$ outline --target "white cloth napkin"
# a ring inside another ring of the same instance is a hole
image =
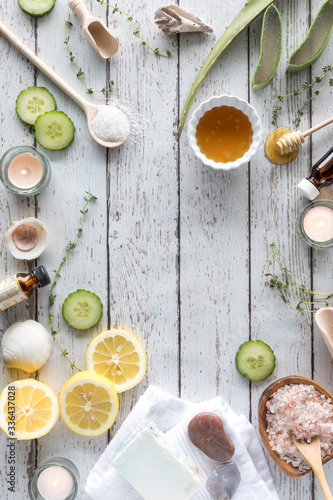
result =
[[[200,468],[203,474],[208,477],[217,465],[190,442],[187,432],[187,426],[190,420],[197,414],[203,412],[210,412],[219,415],[223,422],[226,434],[235,446],[235,453],[232,459],[236,464],[241,474],[241,482],[232,500],[279,500],[266,460],[254,429],[244,415],[237,416],[221,397],[197,404],[192,403],[169,395],[156,387],[151,385],[140,399],[89,474],[85,488],[87,493],[95,500],[142,500],[142,498],[120,474],[112,467],[112,461],[139,426],[149,421],[154,421],[160,430],[166,433],[175,444],[187,455],[191,456]],[[212,500],[211,496],[203,485],[191,500]]]

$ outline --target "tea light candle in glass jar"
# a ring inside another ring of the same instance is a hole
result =
[[[72,477],[68,471],[64,468],[60,466],[52,466],[43,470],[40,474],[37,481],[37,488],[41,496],[48,500],[62,500],[68,498],[73,489],[73,481]]]
[[[48,184],[50,177],[50,169],[49,162],[46,156],[32,147],[28,146],[18,146],[9,149],[2,157],[0,161],[0,178],[5,187],[13,193],[30,196],[38,193]]]
[[[36,469],[30,479],[28,489],[31,500],[73,500],[76,498],[78,490],[79,474],[77,468],[72,462],[64,458],[56,457],[47,460]]]
[[[304,209],[299,218],[298,225],[298,231],[302,239],[306,241],[311,246],[319,248],[327,248],[333,246],[333,201],[329,200],[318,200],[318,201],[311,203]]]

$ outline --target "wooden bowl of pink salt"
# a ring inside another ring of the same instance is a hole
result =
[[[293,441],[293,436],[297,439],[310,439],[316,435],[320,436],[322,451],[323,465],[333,458],[333,396],[322,386],[313,380],[305,377],[297,376],[291,376],[280,379],[267,387],[261,396],[258,407],[259,425],[259,431],[263,442],[267,450],[276,463],[285,474],[292,477],[300,477],[310,472],[311,468],[298,451]]]

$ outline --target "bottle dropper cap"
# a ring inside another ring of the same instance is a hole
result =
[[[41,287],[44,287],[50,284],[51,282],[50,276],[43,265],[42,265],[33,269],[33,271],[32,271],[39,283]]]
[[[311,201],[318,196],[320,192],[319,189],[314,186],[314,184],[307,179],[303,179],[297,186],[298,188],[303,194],[305,196]]]

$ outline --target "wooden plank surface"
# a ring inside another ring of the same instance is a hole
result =
[[[231,173],[214,171],[201,165],[189,147],[185,129],[179,144],[175,138],[179,114],[197,71],[217,39],[243,5],[241,0],[231,2],[180,0],[181,7],[193,11],[214,28],[214,34],[182,34],[170,58],[158,57],[148,51],[134,36],[126,18],[93,0],[86,2],[90,12],[108,22],[120,43],[118,52],[108,64],[99,59],[82,34],[80,21],[71,13],[70,47],[85,75],[88,87],[100,90],[110,78],[115,82],[112,94],[86,96],[84,88],[67,56],[65,44],[65,21],[69,11],[66,0],[58,0],[55,9],[47,17],[34,20],[23,13],[16,2],[5,0],[0,4],[0,19],[79,93],[94,102],[116,102],[130,115],[133,133],[123,147],[108,151],[94,143],[89,135],[83,112],[4,40],[0,38],[1,88],[0,153],[17,144],[34,145],[33,133],[15,115],[15,100],[20,90],[34,84],[45,86],[54,94],[60,110],[65,111],[76,124],[76,140],[64,151],[47,153],[52,163],[52,178],[49,187],[35,198],[23,198],[10,194],[0,185],[0,235],[4,233],[12,221],[28,216],[38,216],[50,230],[50,246],[40,260],[51,272],[61,260],[66,244],[74,237],[85,191],[89,190],[99,199],[89,207],[88,221],[81,240],[63,271],[58,284],[55,323],[59,325],[59,338],[80,367],[84,368],[87,345],[96,334],[109,328],[125,328],[137,335],[147,351],[147,376],[136,388],[120,395],[120,410],[114,426],[109,433],[96,438],[84,438],[69,431],[60,420],[48,435],[36,441],[16,442],[17,485],[15,494],[9,494],[5,482],[7,470],[6,435],[1,434],[0,496],[9,500],[26,500],[28,479],[35,467],[49,456],[63,455],[71,459],[79,466],[82,482],[78,498],[87,499],[83,488],[88,472],[147,386],[154,383],[172,394],[198,401],[221,394],[236,412],[245,414],[256,425],[258,400],[263,389],[272,381],[283,376],[297,374],[311,377],[333,391],[332,361],[311,316],[290,311],[267,285],[264,270],[271,243],[275,242],[284,261],[303,280],[320,291],[332,288],[331,251],[311,251],[296,237],[295,220],[306,201],[296,190],[296,185],[306,174],[311,166],[332,144],[326,130],[319,132],[303,146],[296,161],[289,166],[272,166],[264,156],[263,145],[251,164]],[[281,63],[273,82],[260,92],[252,93],[250,83],[258,59],[261,19],[254,22],[225,53],[200,90],[194,106],[213,95],[233,94],[250,101],[261,117],[265,136],[274,127],[270,124],[272,105],[277,95],[293,89],[320,73],[321,67],[329,63],[333,40],[312,69],[300,74],[285,74],[287,58],[303,39],[313,16],[320,6],[320,0],[287,2],[276,2],[282,16],[284,41]],[[83,335],[74,334],[61,317],[60,306],[67,295],[80,287],[97,292],[104,305],[103,319],[95,329]],[[270,344],[277,356],[277,366],[272,376],[264,382],[250,383],[239,375],[235,368],[234,359],[238,346],[250,338],[263,340]],[[161,50],[171,45],[171,39],[162,35],[153,23],[153,13],[161,4],[160,0],[141,1],[125,0],[118,6],[133,16],[147,41]],[[322,495],[311,475],[296,480],[285,477],[267,456],[281,500],[321,499]],[[44,288],[34,298],[0,314],[0,334],[15,321],[33,318],[47,326],[48,291]],[[32,376],[48,384],[58,392],[72,373],[54,345],[51,359],[44,368]],[[302,119],[302,130],[327,118],[329,91],[317,97]],[[28,269],[30,264],[16,261],[1,245],[0,270],[3,277]],[[298,104],[292,99],[284,104],[280,123],[291,126]],[[11,381],[27,377],[24,372],[9,370],[1,365],[1,388]],[[333,463],[325,466],[330,485],[333,489]],[[333,198],[329,188],[322,196]]]

